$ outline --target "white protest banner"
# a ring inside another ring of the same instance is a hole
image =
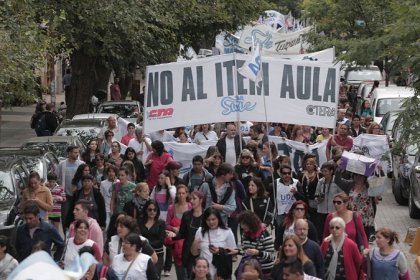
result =
[[[179,162],[181,164],[180,175],[181,177],[186,173],[192,168],[192,158],[197,155],[201,155],[204,158],[209,147],[216,145],[217,141],[205,141],[199,145],[192,143],[184,143],[168,142],[164,142],[165,148],[175,161]]]
[[[310,153],[316,155],[317,166],[319,167],[327,161],[326,156],[326,146],[328,141],[324,141],[320,143],[309,145],[299,142],[286,139],[282,137],[273,136],[269,136],[269,140],[276,144],[279,155],[285,155],[289,157],[290,162],[291,166],[294,171],[298,171],[301,165],[302,157],[306,154]]]
[[[390,172],[390,152],[388,140],[387,136],[385,135],[362,134],[357,137],[353,139],[353,146],[352,151],[361,151],[366,156],[379,160],[383,170],[385,173]]]
[[[285,54],[301,54],[301,50],[307,48],[308,44],[303,41],[302,35],[310,31],[311,27],[307,27],[295,32],[285,33],[273,32],[272,28],[264,24],[261,24],[253,26],[246,26],[242,33],[238,43],[241,48],[248,49],[252,46],[252,40],[253,36],[256,44],[261,44],[264,51],[264,53]]]
[[[316,52],[310,53],[289,55],[287,54],[278,55],[276,54],[267,54],[269,55],[291,60],[308,60],[313,61],[330,62],[334,62],[335,58],[335,53],[334,48],[329,48],[324,50]],[[264,52],[263,55],[265,55]]]
[[[148,66],[146,76],[145,110],[144,129],[146,133],[180,126],[217,122],[225,122],[243,120],[251,120],[261,122],[280,122],[321,127],[334,127],[338,96],[340,64],[319,62],[286,60],[272,57],[262,57],[262,71],[263,79],[258,87],[251,81],[235,71],[241,67],[250,56],[242,54],[228,54],[195,60]],[[264,98],[266,104],[267,120],[265,115]]]

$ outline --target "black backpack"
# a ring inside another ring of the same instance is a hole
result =
[[[39,136],[43,136],[50,135],[51,133],[48,129],[46,118],[46,114],[45,113],[41,113],[41,114],[37,120],[35,126],[35,131],[38,137]]]

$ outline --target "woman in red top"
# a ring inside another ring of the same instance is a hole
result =
[[[333,201],[336,212],[329,213],[326,219],[324,226],[324,231],[323,238],[327,237],[331,232],[329,227],[332,219],[336,217],[339,217],[343,219],[345,223],[345,232],[348,238],[354,241],[357,245],[360,251],[364,249],[368,249],[369,247],[368,241],[360,214],[352,211],[349,204],[350,202],[350,197],[346,193],[342,192],[334,195]]]
[[[326,273],[325,274],[325,279],[363,279],[363,272],[361,268],[362,262],[362,257],[358,250],[357,245],[349,238],[348,238],[344,232],[346,223],[341,217],[336,217],[329,221],[328,222],[328,228],[331,233],[328,237],[325,238],[321,245],[321,251],[324,257]]]
[[[149,170],[149,174],[147,180],[149,188],[153,188],[157,183],[157,179],[159,174],[164,170],[166,166],[172,159],[171,155],[165,151],[163,142],[156,140],[151,143],[152,151],[148,156],[146,160],[145,165]]]

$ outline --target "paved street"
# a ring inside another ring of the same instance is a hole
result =
[[[25,138],[36,136],[34,132],[29,126],[29,121],[35,109],[35,105],[31,105],[26,107],[20,108],[15,107],[7,109],[3,109],[0,116],[0,146],[3,147],[19,146]],[[409,219],[407,206],[400,206],[396,203],[390,190],[383,196],[383,200],[378,206],[376,222],[377,227],[389,227],[397,231],[400,236],[400,240],[403,240],[409,227],[420,227],[420,220]],[[411,268],[413,279],[420,279],[420,277],[415,277],[413,266],[415,257],[409,253],[410,246],[401,242],[398,246],[406,255]],[[166,277],[166,279],[176,279],[175,272],[172,268],[171,277]],[[59,95],[57,98],[57,104],[63,99],[63,95]],[[44,98],[49,102],[49,95]]]

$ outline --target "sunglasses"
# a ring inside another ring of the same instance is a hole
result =
[[[341,201],[333,201],[333,204],[341,205],[343,202]]]
[[[305,211],[305,208],[294,208],[294,210],[299,211]]]
[[[291,172],[281,172],[281,174],[286,175],[291,175]]]
[[[150,212],[157,212],[157,209],[155,208],[148,208],[147,211]]]
[[[342,228],[338,226],[331,226],[330,229],[333,230],[333,229],[338,230]]]

